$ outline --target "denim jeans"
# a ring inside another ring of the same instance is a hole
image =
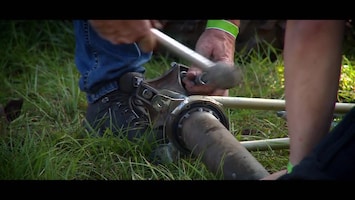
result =
[[[75,53],[75,63],[80,74],[79,85],[81,91],[85,92],[89,103],[93,103],[105,95],[115,90],[119,89],[118,80],[124,73],[131,72],[145,73],[145,69],[143,65],[151,59],[152,52],[146,53],[141,51],[136,43],[129,44],[115,45],[100,37],[86,20],[73,20],[76,44]]]

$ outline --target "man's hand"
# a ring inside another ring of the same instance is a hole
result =
[[[91,25],[97,32],[101,37],[109,41],[114,44],[128,44],[132,43],[137,42],[142,50],[146,52],[152,51],[156,45],[156,39],[152,34],[150,30],[152,27],[157,28],[161,28],[162,25],[156,20],[88,20]]]
[[[224,89],[220,89],[215,86],[216,85],[206,84],[202,85],[195,82],[196,78],[202,74],[200,73],[202,73],[200,69],[195,67],[190,67],[186,74],[186,75],[183,79],[183,81],[185,85],[186,90],[190,93],[188,94],[197,95],[203,95],[222,96],[228,96],[228,90]]]
[[[224,62],[232,67],[234,64],[235,40],[235,38],[229,34],[217,29],[206,29],[197,41],[195,50],[200,54],[210,59],[214,62],[218,62],[220,61]],[[196,84],[194,80],[201,74],[201,69],[197,67],[192,65],[189,69],[183,81],[187,90],[190,94],[207,95],[228,96],[228,90],[224,89],[217,88],[217,87],[209,84],[201,85]],[[235,23],[239,25],[239,20]],[[224,77],[219,77],[222,79]]]

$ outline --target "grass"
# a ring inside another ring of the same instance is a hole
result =
[[[4,103],[13,98],[24,98],[24,103],[20,116],[1,131],[0,146],[0,179],[5,180],[219,180],[224,178],[208,170],[206,166],[199,157],[184,157],[173,163],[158,165],[149,161],[149,155],[155,144],[149,144],[143,139],[134,143],[124,139],[120,139],[109,134],[99,137],[94,137],[83,128],[82,123],[87,105],[84,93],[79,90],[78,83],[79,74],[74,63],[74,53],[75,43],[71,21],[53,21],[49,20],[31,21],[22,21],[0,21],[0,55],[0,78],[1,82],[0,93],[0,102]],[[268,44],[254,51],[242,54],[236,54],[236,61],[241,67],[244,74],[244,80],[242,84],[230,90],[230,96],[254,98],[283,99],[284,95],[283,61],[280,52]],[[225,108],[230,124],[230,131],[238,141],[287,137],[286,121],[277,116],[275,111],[264,111],[248,109],[237,109]],[[271,173],[285,168],[288,158],[288,149],[275,150],[271,149],[266,151],[251,151],[252,155]],[[355,77],[353,61],[344,54],[344,62],[346,66],[343,71],[339,96],[339,102],[350,102],[355,99],[354,94],[353,81]],[[153,60],[146,64],[148,79],[157,77],[170,68],[170,58],[156,55]],[[277,54],[277,59],[273,61],[267,56],[259,56]]]

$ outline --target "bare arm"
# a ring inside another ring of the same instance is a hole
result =
[[[337,96],[342,57],[341,55],[344,33],[345,21],[339,20],[288,20],[286,28],[284,51],[285,73],[285,88],[287,119],[290,141],[290,151],[289,160],[295,166],[307,155],[308,155],[319,142],[329,131]],[[283,173],[276,173],[276,176],[266,177],[265,180],[278,178],[279,175],[283,175],[286,171]]]

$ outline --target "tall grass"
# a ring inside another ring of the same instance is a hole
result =
[[[125,139],[120,139],[108,133],[102,137],[96,137],[85,130],[82,124],[87,104],[84,93],[79,90],[78,83],[79,74],[74,63],[74,53],[75,43],[71,21],[53,21],[49,20],[25,21],[0,21],[0,72],[0,103],[4,103],[13,98],[24,98],[24,104],[20,116],[5,127],[0,134],[0,179],[7,180],[215,180],[222,179],[221,175],[214,174],[208,170],[199,157],[184,157],[173,163],[161,164],[155,164],[150,161],[150,154],[155,144],[149,144],[143,139],[133,143]],[[236,54],[236,61],[241,67],[244,74],[244,80],[242,84],[230,90],[230,96],[238,97],[284,99],[283,61],[280,52],[268,44],[245,54]],[[276,111],[263,111],[247,109],[225,109],[230,123],[230,131],[239,141],[287,137],[287,127],[285,121],[276,115]],[[271,173],[279,170],[285,167],[288,159],[288,149],[276,150],[271,149],[266,151],[255,151],[251,152],[265,167]],[[347,65],[342,81],[342,88],[339,96],[341,101],[350,101],[354,96],[352,85],[354,78],[353,63],[344,57],[344,61]],[[146,64],[148,79],[157,77],[170,68],[171,58],[156,55],[153,60]],[[260,56],[262,52],[267,55],[273,54],[277,55],[276,61],[271,60],[269,56]]]

